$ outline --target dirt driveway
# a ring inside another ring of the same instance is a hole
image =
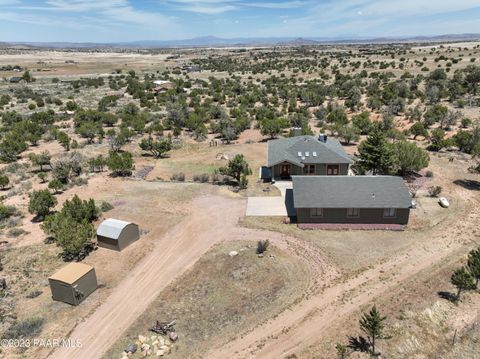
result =
[[[227,239],[231,230],[235,228],[238,220],[245,210],[245,201],[216,196],[205,196],[196,199],[192,202],[191,213],[158,240],[154,248],[114,290],[103,305],[98,308],[95,312],[78,325],[70,335],[71,339],[80,341],[82,345],[78,348],[61,348],[55,351],[50,358],[89,359],[101,358],[104,353],[137,318],[169,283],[188,269],[214,244]]]
[[[430,238],[417,248],[414,254],[409,251],[399,253],[383,263],[347,280],[328,287],[275,318],[247,333],[242,333],[236,339],[221,347],[212,349],[208,355],[208,359],[239,358],[285,358],[292,357],[305,349],[321,340],[323,334],[336,322],[361,306],[371,302],[375,298],[395,289],[408,279],[421,271],[440,263],[450,256],[456,256],[463,255],[474,244],[478,244],[480,236],[476,231],[480,217],[480,208],[477,201],[471,201],[465,211],[465,215],[462,222],[458,222],[453,218],[440,224],[424,233],[422,238]]]

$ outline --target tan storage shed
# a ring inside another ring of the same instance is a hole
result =
[[[52,299],[74,305],[78,305],[93,292],[97,289],[97,282],[95,270],[92,266],[82,263],[71,262],[67,265],[48,278],[52,294]]]
[[[98,246],[118,251],[122,250],[132,243],[138,240],[140,238],[138,225],[133,223],[114,219],[107,219],[101,223],[97,230],[97,236]]]

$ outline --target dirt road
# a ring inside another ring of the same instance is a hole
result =
[[[430,267],[451,255],[459,255],[456,252],[480,239],[478,234],[474,234],[480,220],[480,210],[474,201],[466,210],[465,220],[453,225],[448,221],[426,233],[423,237],[424,245],[413,252],[402,253],[393,257],[386,262],[342,283],[334,285],[304,301],[290,310],[283,313],[273,320],[242,336],[226,345],[211,351],[206,357],[211,358],[285,358],[304,349],[320,340],[322,334],[337,320],[376,298],[422,270]]]
[[[79,340],[83,345],[79,348],[62,348],[55,351],[50,357],[57,359],[90,359],[101,358],[104,353],[148,306],[169,283],[193,265],[213,244],[225,240],[228,236],[229,230],[235,228],[239,218],[245,212],[245,201],[213,196],[204,196],[194,200],[191,209],[191,214],[165,234],[162,238],[158,240],[152,252],[140,262],[130,274],[113,291],[105,303],[98,308],[93,314],[80,323],[70,335],[71,339]]]

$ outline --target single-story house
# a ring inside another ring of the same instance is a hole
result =
[[[389,176],[293,176],[293,200],[297,215],[298,224],[319,223],[336,223],[375,224],[399,224],[404,225],[408,223],[410,210],[412,206],[412,198],[401,177]]]
[[[320,135],[318,138],[313,136],[297,136],[268,141],[267,154],[267,166],[270,170],[273,178],[289,179],[292,175],[332,175],[336,176],[349,174],[349,167],[353,162],[338,140],[330,138],[326,135]]]
[[[109,218],[102,222],[97,229],[97,236],[98,246],[101,247],[110,249],[120,251],[139,239],[139,228],[137,224],[120,220]]]
[[[53,300],[60,301],[76,306],[97,289],[97,280],[95,270],[92,266],[82,263],[72,262],[67,265],[48,278],[51,290]]]
[[[174,84],[170,81],[166,80],[156,80],[152,82],[156,85],[154,89],[152,90],[156,93],[157,93],[169,90],[174,88]]]

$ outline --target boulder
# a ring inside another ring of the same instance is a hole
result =
[[[231,257],[234,257],[238,255],[238,252],[233,250],[234,251],[231,251],[227,254]]]
[[[141,335],[140,336],[139,334],[138,339],[140,343],[144,343],[148,340],[147,339],[145,336]]]
[[[164,356],[164,354],[165,354],[163,350],[158,350],[157,349],[156,354],[157,357]]]
[[[175,333],[177,332],[169,332],[169,339],[173,342],[177,341],[178,337],[179,336]]]
[[[124,351],[126,353],[135,353],[137,350],[137,345],[135,344],[129,344]]]

